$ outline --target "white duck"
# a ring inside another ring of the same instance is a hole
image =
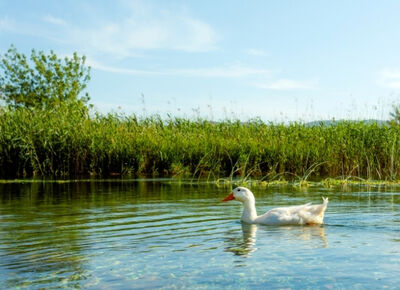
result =
[[[277,225],[300,225],[321,224],[323,223],[324,215],[328,202],[328,198],[323,198],[323,203],[318,205],[311,205],[311,203],[297,206],[281,207],[272,209],[260,216],[257,215],[255,204],[255,199],[253,193],[248,189],[244,187],[238,187],[222,201],[238,200],[244,204],[243,212],[241,217],[241,221],[252,224]]]

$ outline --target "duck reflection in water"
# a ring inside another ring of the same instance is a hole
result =
[[[236,255],[242,256],[246,256],[253,252],[257,250],[256,246],[255,248],[256,240],[257,225],[253,224],[241,223],[242,231],[242,237],[238,236],[233,236],[227,240],[228,244],[226,251],[234,253]],[[230,231],[229,234],[233,234]]]
[[[227,245],[224,251],[231,252],[236,255],[247,257],[259,249],[269,248],[265,250],[278,250],[285,246],[293,246],[294,243],[297,247],[308,248],[328,248],[328,242],[325,233],[325,227],[320,225],[310,226],[283,226],[279,227],[250,224],[241,222],[242,236],[241,236],[235,232],[230,231],[227,233],[230,237],[226,239]],[[257,234],[259,236],[259,240],[257,243]]]

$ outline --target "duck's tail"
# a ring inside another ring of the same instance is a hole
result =
[[[323,201],[322,207],[323,206],[324,207],[324,211],[325,211],[329,201],[327,196],[326,198],[324,197],[322,197]]]
[[[323,203],[319,205],[316,205],[314,209],[314,211],[315,215],[319,215],[323,217],[329,201],[328,198],[322,197],[323,201]]]
[[[328,198],[326,198],[322,197],[323,201],[323,203],[318,205],[310,205],[306,211],[302,212],[302,214],[301,215],[305,224],[323,224],[324,214],[328,204]]]

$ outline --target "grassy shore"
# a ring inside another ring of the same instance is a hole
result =
[[[51,110],[33,110],[23,109],[11,110],[0,107],[0,178],[18,178],[36,176],[45,176],[55,178],[73,178],[77,176],[95,176],[106,177],[114,175],[128,176],[206,178],[213,181],[223,178],[239,177],[246,179],[254,178],[266,182],[274,180],[293,180],[303,182],[331,177],[346,180],[354,178],[394,181],[400,177],[400,127],[373,123],[351,122],[339,122],[331,126],[321,124],[309,126],[297,122],[289,125],[279,124],[267,124],[257,119],[245,122],[227,120],[219,122],[173,118],[164,120],[156,116],[141,118],[134,115],[128,116],[91,114],[84,108],[71,105],[63,105]]]

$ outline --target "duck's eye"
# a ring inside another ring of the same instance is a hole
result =
[[[240,191],[240,189],[237,190]]]

